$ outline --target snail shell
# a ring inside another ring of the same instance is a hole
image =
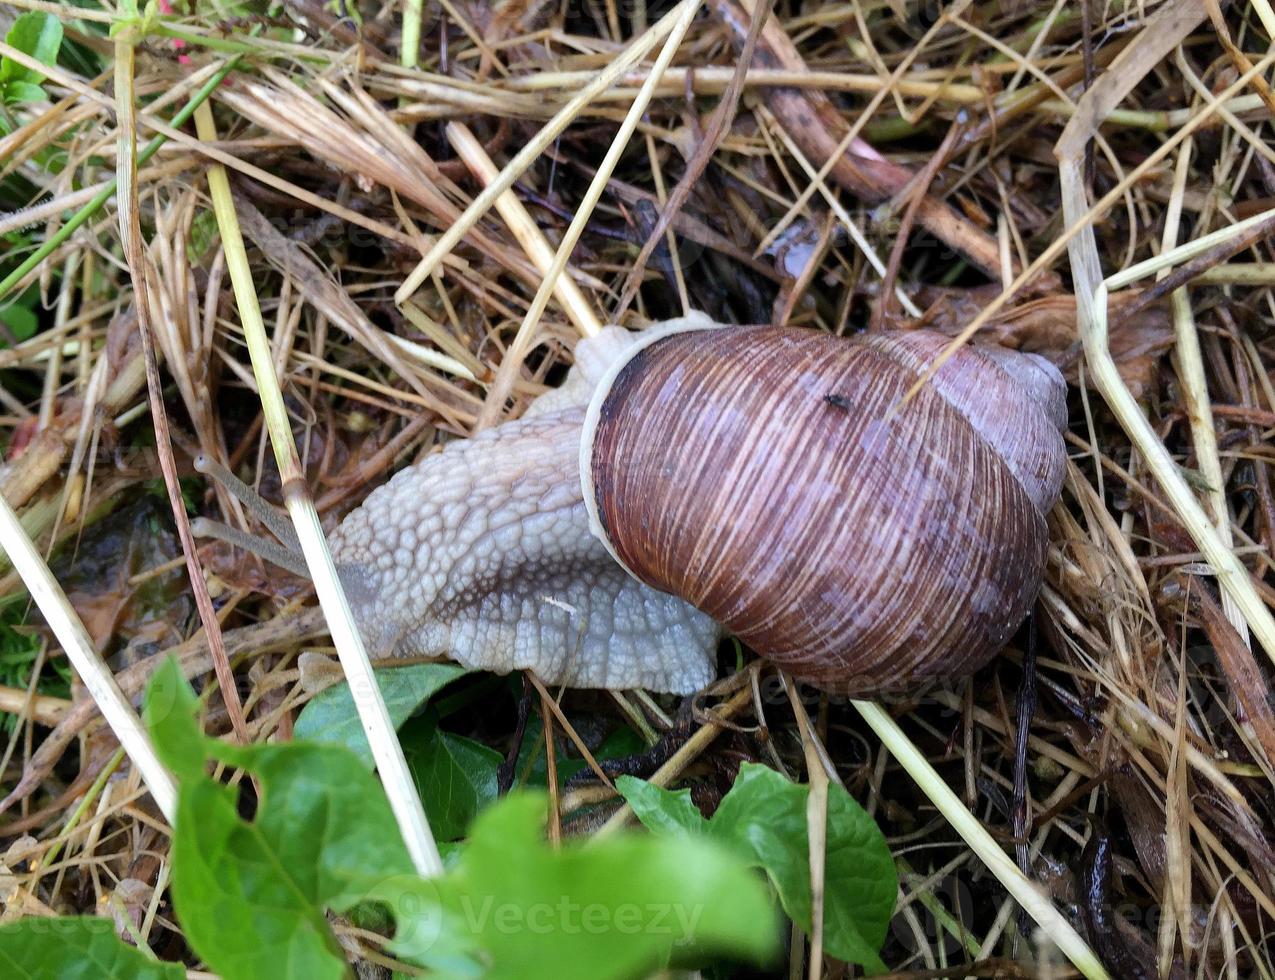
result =
[[[1047,543],[1045,516],[1058,497],[1065,468],[1065,384],[1056,370],[1040,357],[997,348],[962,347],[909,399],[905,397],[950,338],[924,331],[843,338],[797,329],[705,329],[702,321],[648,334],[613,365],[596,387],[585,420],[580,461],[582,492],[593,530],[619,563],[645,584],[688,600],[773,662],[814,683],[857,694],[914,687],[933,679],[968,674],[983,664],[1008,640],[1028,612],[1041,583]]]

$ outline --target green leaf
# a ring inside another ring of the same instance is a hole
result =
[[[667,834],[685,833],[694,834],[706,833],[709,825],[691,799],[690,790],[669,791],[637,778],[625,775],[616,778],[616,786],[642,823],[652,830]]]
[[[836,957],[882,971],[886,969],[878,955],[885,940],[898,894],[897,871],[888,844],[876,823],[841,786],[829,785],[827,808],[828,837],[825,848],[825,907],[824,911],[825,949]]]
[[[12,303],[0,309],[0,318],[13,336],[19,341],[27,340],[35,334],[38,328],[38,317],[32,309],[20,303]],[[0,346],[5,346],[4,342],[0,340]],[[37,98],[42,97],[42,90]],[[4,92],[8,92],[7,86]]]
[[[181,980],[186,971],[178,964],[160,962],[139,949],[128,945],[118,938],[111,918],[85,917],[28,917],[0,927],[0,973],[9,980]]]
[[[324,909],[345,910],[397,877],[414,880],[414,870],[379,783],[353,753],[342,749],[301,744],[236,747],[203,736],[195,720],[196,701],[172,659],[157,669],[145,696],[144,715],[162,759],[179,777],[179,796],[173,840],[173,893],[177,913],[190,946],[218,973],[238,978],[338,978],[346,975],[345,961],[327,923]],[[239,817],[237,791],[203,774],[208,755],[255,773],[262,793],[254,820]]]
[[[18,16],[6,35],[6,43],[46,65],[54,65],[63,39],[63,30],[59,19],[48,13],[31,11]],[[10,82],[39,82],[44,76],[9,58],[0,59],[0,82],[7,87]]]
[[[437,882],[445,911],[471,931],[482,950],[488,979],[557,980],[642,977],[668,963],[701,964],[714,952],[755,959],[769,958],[777,948],[776,918],[762,884],[735,855],[706,839],[623,835],[550,849],[541,838],[546,802],[542,793],[520,793],[481,813],[453,873]]]
[[[351,752],[300,744],[238,748],[216,744],[216,754],[255,773],[261,786],[261,804],[253,822],[239,818],[234,790],[206,778],[181,783],[173,850],[173,893],[177,911],[190,945],[217,973],[244,979],[280,977],[344,977],[345,962],[325,920],[324,908],[341,911],[360,901],[387,879],[412,874],[412,866],[379,784]]]
[[[552,850],[543,842],[544,795],[518,795],[484,809],[447,875],[427,881],[416,875],[383,792],[360,758],[345,748],[308,744],[236,746],[202,736],[195,720],[196,701],[173,661],[158,670],[145,700],[146,714],[166,762],[179,772],[179,797],[173,837],[173,899],[185,938],[212,971],[237,980],[336,980],[349,972],[327,921],[327,912],[346,913],[358,905],[376,922],[374,902],[387,908],[396,920],[391,950],[442,977],[637,978],[668,962],[696,962],[718,952],[757,958],[771,954],[778,943],[775,917],[763,884],[740,857],[710,840],[630,835]],[[252,820],[241,818],[238,793],[249,787],[247,774],[237,785],[224,785],[205,774],[206,757],[216,758],[255,776],[261,794]]]
[[[824,946],[829,955],[876,970],[884,970],[879,954],[893,910],[898,882],[887,842],[872,819],[841,786],[829,786],[825,864]],[[794,784],[763,765],[746,764],[706,827],[711,838],[735,850],[765,871],[775,886],[786,913],[809,934],[812,924],[806,786]],[[631,779],[620,779],[616,785],[645,826],[662,833],[693,832],[696,828],[689,812],[690,798]]]
[[[206,779],[181,787],[173,848],[173,894],[178,917],[189,945],[219,974],[247,979],[275,976],[289,977],[342,978],[346,965],[312,892],[303,891],[292,872],[309,877],[313,868],[292,869],[277,862],[267,840],[238,818],[234,791]],[[297,837],[313,837],[316,828],[297,828]]]
[[[499,753],[480,743],[433,727],[433,731],[408,752],[408,760],[433,831],[439,840],[455,840],[461,838],[478,812],[496,799],[498,794],[498,770],[504,758]]]
[[[160,759],[179,780],[195,779],[203,774],[206,756],[205,739],[196,720],[197,702],[175,658],[169,656],[156,670],[149,681],[143,700],[143,718]]]
[[[373,764],[372,755],[348,686],[343,682],[320,693],[304,707],[294,727],[294,737],[332,745],[341,745],[352,750],[370,768]],[[397,729],[440,689],[466,673],[465,668],[452,664],[431,664],[381,669],[374,672],[392,721]]]
[[[36,83],[24,81],[12,81],[5,84],[3,88],[5,102],[9,104],[23,102],[37,102],[43,100],[46,96],[42,87]]]

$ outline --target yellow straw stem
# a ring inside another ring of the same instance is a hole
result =
[[[630,44],[610,65],[599,73],[572,98],[502,170],[496,180],[475,198],[453,225],[444,232],[395,294],[395,302],[401,305],[431,276],[438,266],[466,234],[527,169],[594,98],[614,84],[623,74],[634,66],[668,34],[690,6],[698,6],[700,0],[685,0]]]
[[[984,825],[960,800],[888,713],[878,704],[856,700],[851,703],[939,811],[1012,896],[1087,980],[1110,980],[1110,976],[1094,952],[1039,888],[1029,880],[991,836]]]
[[[112,673],[96,652],[85,628],[7,501],[0,495],[0,545],[9,558],[86,688],[121,745],[137,769],[160,810],[171,825],[174,820],[176,804],[176,785],[156,754],[141,720],[121,691]]]
[[[554,263],[554,250],[535,221],[515,194],[507,190],[496,198],[495,206],[524,251],[543,277],[548,275]],[[460,122],[451,122],[446,130],[449,141],[467,167],[487,186],[498,180],[499,170],[469,128]],[[570,275],[561,275],[554,282],[554,295],[583,337],[595,336],[600,330],[602,324],[581,289]]]
[[[283,485],[285,505],[291,517],[326,620],[390,804],[417,871],[426,877],[443,873],[442,862],[353,616],[338,578],[314,505],[308,492],[277,377],[226,172],[222,165],[213,163],[208,172],[209,189],[263,411],[264,418]],[[199,139],[210,143],[218,139],[211,112],[205,104],[194,114]]]
[[[637,125],[650,103],[663,72],[672,59],[698,11],[700,0],[685,0],[677,9],[680,14],[658,56],[655,65],[627,114],[579,205],[536,294],[532,301],[502,362],[489,392],[480,421],[480,427],[495,421],[512,389],[516,374],[532,344],[535,331],[571,255]]]

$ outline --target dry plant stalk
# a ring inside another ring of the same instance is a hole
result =
[[[646,111],[661,75],[676,53],[699,8],[699,0],[684,0],[675,10],[677,16],[657,57],[652,71],[632,104],[567,229],[548,269],[543,272],[543,279],[521,322],[490,389],[478,425],[479,429],[492,424],[499,419],[513,384],[514,376],[530,348],[534,333],[573,251],[641,117]],[[500,185],[498,177],[488,187]]]
[[[209,171],[208,180],[242,324],[247,339],[259,395],[283,485],[285,501],[348,682],[381,779],[410,856],[420,875],[433,876],[443,873],[441,858],[357,627],[337,575],[314,504],[310,497],[275,373],[268,340],[256,300],[256,292],[238,224],[225,170],[215,164]],[[210,142],[217,139],[213,119],[205,104],[196,111],[196,123],[200,138]]]
[[[547,278],[554,262],[554,250],[519,199],[509,190],[496,197],[495,205],[507,225],[540,274]],[[554,294],[583,338],[594,336],[601,330],[601,323],[572,274],[565,271],[554,282]],[[447,132],[449,141],[470,169],[486,186],[494,182],[499,176],[498,169],[469,129],[462,123],[448,123]]]
[[[102,715],[140,773],[157,806],[171,825],[175,813],[176,787],[171,776],[158,758],[140,719],[120,690],[113,674],[97,654],[80,620],[7,501],[0,497],[0,546],[13,564],[31,596],[41,611]]]
[[[433,245],[421,261],[396,292],[395,299],[402,305],[434,271],[443,259],[494,204],[498,196],[508,190],[529,165],[534,162],[590,102],[666,37],[686,17],[688,9],[697,9],[701,0],[682,0],[679,4],[653,25],[640,37],[631,42],[622,54],[602,71],[547,123],[505,167],[497,178],[466,208],[464,212]]]
[[[153,338],[151,295],[148,279],[150,265],[142,239],[136,175],[136,133],[134,111],[134,39],[125,32],[115,43],[116,95],[119,112],[119,138],[117,144],[117,176],[121,192],[119,216],[123,246],[131,277],[145,367],[150,404],[162,474],[184,554],[188,576],[204,629],[208,637],[213,664],[235,737],[241,745],[249,742],[243,711],[233,673],[222,643],[220,627],[197,554],[178,479]]]
[[[1221,585],[1232,598],[1268,655],[1275,661],[1275,620],[1249,581],[1248,573],[1213,525],[1125,386],[1107,347],[1106,297],[1111,286],[1102,279],[1096,243],[1087,223],[1091,220],[1081,168],[1083,149],[1106,103],[1115,103],[1194,27],[1202,13],[1190,0],[1176,0],[1157,13],[1144,30],[1144,43],[1130,48],[1113,64],[1110,72],[1083,97],[1080,111],[1067,126],[1057,148],[1065,214],[1072,231],[1068,243],[1075,279],[1080,332],[1094,380],[1172,502],[1175,511],[1213,567]],[[1116,286],[1135,275],[1140,269],[1110,280]]]

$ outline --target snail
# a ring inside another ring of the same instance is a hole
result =
[[[949,339],[926,331],[839,337],[803,329],[722,327],[696,314],[637,334],[612,326],[579,343],[565,384],[539,397],[520,418],[448,445],[374,490],[330,535],[331,553],[372,656],[450,656],[465,666],[502,672],[527,667],[553,685],[690,693],[712,681],[722,628],[797,677],[853,695],[914,688],[933,678],[971,674],[1006,643],[1028,612],[1041,583],[1047,542],[1045,515],[1058,498],[1064,471],[1065,383],[1043,358],[995,347],[963,347],[910,398],[904,398]]]

